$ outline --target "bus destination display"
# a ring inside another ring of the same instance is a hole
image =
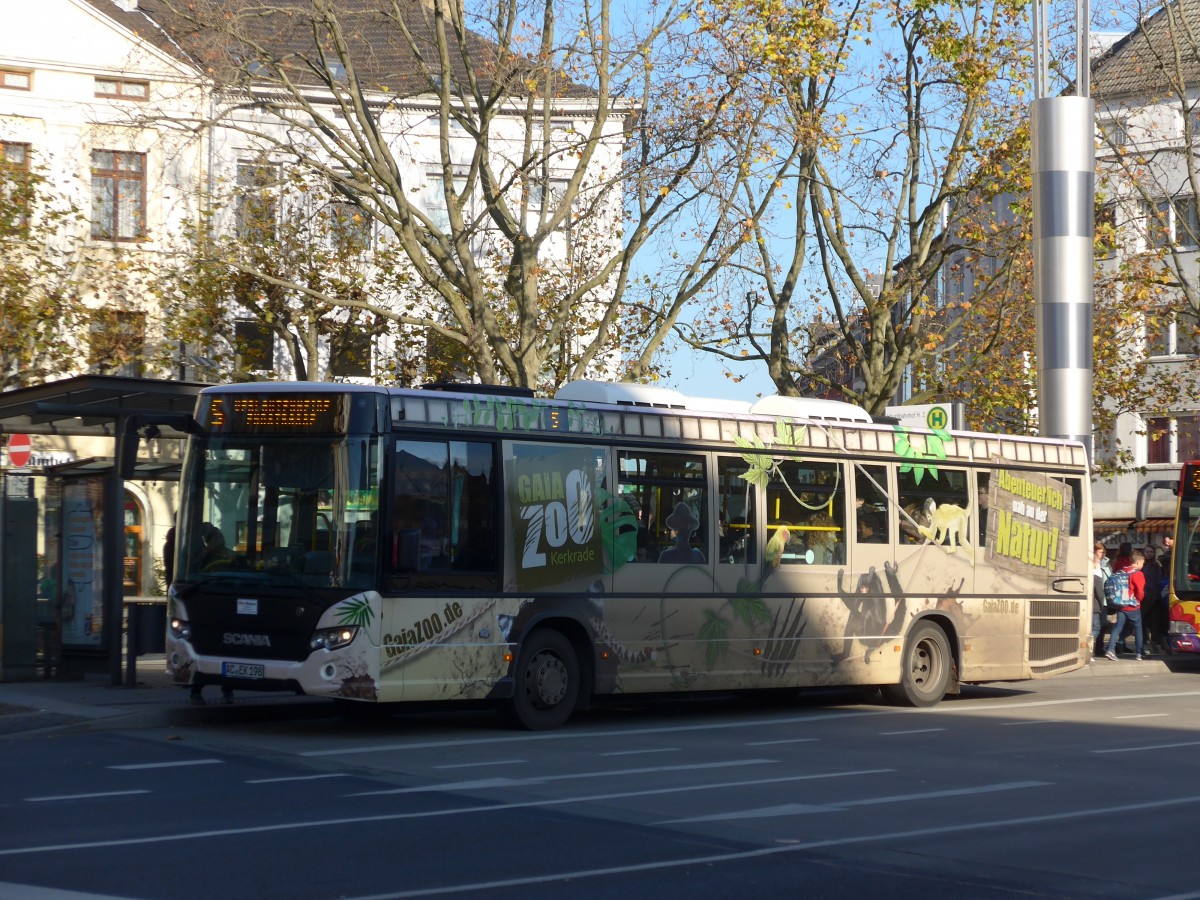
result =
[[[314,395],[245,395],[212,397],[208,412],[205,428],[212,432],[255,433],[286,433],[295,432],[320,433],[343,432],[345,427],[343,414],[344,398],[338,394]]]
[[[1200,463],[1189,462],[1184,464],[1181,477],[1181,487],[1183,496],[1187,499],[1200,499]]]

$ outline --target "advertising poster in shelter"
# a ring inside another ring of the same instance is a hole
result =
[[[89,478],[66,481],[63,486],[62,515],[63,586],[62,597],[62,641],[64,645],[94,647],[101,646],[103,626],[103,565],[102,542],[103,480]]]

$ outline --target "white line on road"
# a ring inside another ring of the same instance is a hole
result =
[[[327,773],[314,775],[278,777],[259,779],[249,779],[244,782],[247,784],[264,784],[294,782],[349,777],[350,773]]]
[[[1112,717],[1117,720],[1140,719],[1158,717],[1165,717],[1172,714],[1167,713],[1151,713],[1147,714],[1143,714],[1120,716]]]
[[[109,769],[130,771],[137,770],[167,768],[202,765],[219,764],[223,761],[218,759],[206,758],[208,759],[201,759],[153,763],[116,765],[108,766]]]
[[[1004,726],[1022,726],[1031,725],[1054,724],[1062,724],[1064,720],[1028,720],[1000,723]]]
[[[681,748],[675,748],[651,748],[623,751],[616,751],[601,753],[600,755],[606,757],[628,756],[646,754],[676,752],[680,752]]]
[[[1088,809],[1071,812],[948,825],[903,831],[790,843],[780,846],[603,868],[570,871],[544,875],[445,886],[355,897],[345,900],[400,900],[404,898],[445,895],[528,886],[686,867],[704,867],[720,863],[757,859],[804,851],[936,836],[942,834],[984,830],[1075,820],[1099,815],[1193,804],[1200,802],[1200,795],[1151,803]]]
[[[1185,742],[1150,745],[1144,745],[1136,747],[1101,749],[1094,749],[1090,751],[1094,754],[1107,754],[1137,752],[1179,748],[1184,747],[1200,746],[1200,741],[1194,741],[1192,742]]]
[[[584,772],[537,776],[526,778],[506,778],[490,779],[484,782],[471,782],[460,785],[424,785],[413,788],[390,789],[358,793],[350,796],[374,796],[381,795],[438,792],[457,789],[476,789],[482,787],[506,787],[534,785],[569,780],[689,771],[779,763],[776,759],[742,759],[707,763]]]
[[[893,773],[895,769],[885,768],[792,776],[711,784],[694,785],[562,798],[558,798],[435,810],[406,812],[281,823],[266,825],[173,834],[159,834],[142,837],[101,840],[76,843],[0,849],[0,857],[80,849],[123,846],[133,846],[250,834],[256,834],[318,828],[336,828],[351,825],[554,806],[695,791],[709,792],[719,789]]]
[[[510,759],[506,760],[501,760],[479,761],[464,763],[437,765],[432,768],[436,769],[453,769],[466,768],[489,767],[507,765],[526,764],[529,760],[521,759]]]
[[[825,805],[788,804],[776,806],[719,813],[702,816],[666,820],[650,823],[657,826],[687,823],[720,821],[736,819],[773,817],[818,813],[828,813],[840,811],[847,808],[951,797],[965,796],[1047,786],[1052,783],[1033,781],[1024,781],[980,786],[923,793],[862,799]]]
[[[895,736],[915,734],[920,734],[946,731],[948,729],[942,728],[929,728],[927,729],[919,729],[896,731],[879,732],[881,736]]]
[[[745,746],[766,746],[784,744],[812,742],[816,742],[820,739],[814,738],[795,738],[793,739],[788,739],[753,742],[746,742]]]
[[[120,796],[124,796],[151,793],[147,790],[140,790],[100,792],[71,795],[60,795],[33,797],[25,798],[25,802],[48,802],[70,800],[90,799]]]

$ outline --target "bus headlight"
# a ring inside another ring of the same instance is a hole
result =
[[[350,644],[357,635],[358,626],[343,626],[337,628],[321,629],[314,632],[310,645],[312,650],[335,650]]]
[[[1193,624],[1184,621],[1174,620],[1169,623],[1168,633],[1173,634],[1188,634],[1193,635],[1197,634],[1197,630]]]
[[[177,617],[170,620],[169,628],[172,638],[179,640],[190,640],[191,634],[190,623]]]

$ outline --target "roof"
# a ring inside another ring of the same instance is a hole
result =
[[[1103,54],[1096,58],[1092,67],[1092,80],[1096,95],[1101,98],[1155,95],[1166,93],[1181,75],[1184,84],[1200,83],[1200,55],[1188,35],[1200,32],[1200,0],[1177,0],[1173,4],[1159,8],[1155,13],[1142,20],[1139,27],[1118,41]],[[1183,15],[1183,23],[1171,21],[1168,11]],[[1176,50],[1181,55],[1177,64],[1175,58]]]
[[[145,40],[189,62],[221,83],[268,85],[278,80],[273,71],[279,65],[296,84],[325,88],[342,79],[330,64],[338,60],[331,25],[318,22],[307,4],[274,4],[253,0],[138,0],[136,10],[126,11],[113,0],[88,0],[92,5]],[[336,22],[361,85],[395,97],[433,93],[430,73],[440,73],[432,10],[423,0],[338,0]],[[468,30],[459,45],[451,47],[450,62],[456,78],[465,86],[469,73],[486,93],[494,87],[493,79],[502,69],[496,43]],[[525,93],[525,78],[512,76],[533,66],[525,59],[511,58],[503,93]],[[555,96],[589,96],[592,92],[564,78],[552,88]],[[445,31],[452,46],[457,39],[448,22]],[[397,22],[398,17],[411,36],[411,43]]]
[[[134,414],[193,413],[197,394],[207,385],[178,381],[95,375],[83,375],[0,393],[0,432],[51,434],[74,436],[115,436],[116,421],[119,416]],[[164,437],[183,437],[182,433],[163,427],[162,432]]]

